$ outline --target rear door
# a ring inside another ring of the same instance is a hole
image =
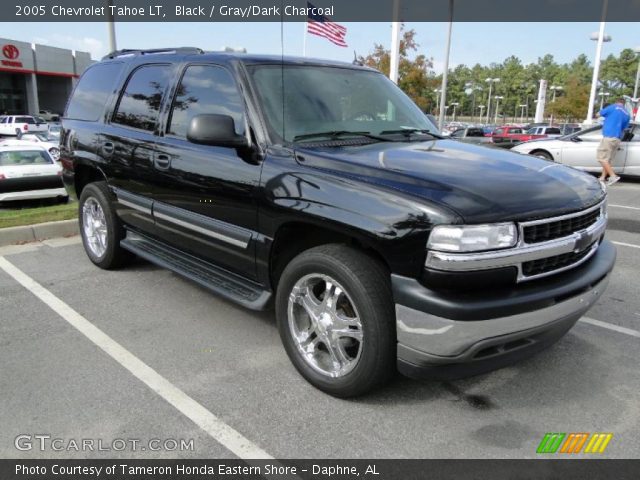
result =
[[[259,184],[260,166],[249,162],[234,148],[200,145],[189,142],[185,137],[190,119],[199,114],[223,114],[233,117],[236,133],[247,136],[247,116],[243,96],[232,72],[222,65],[196,63],[185,65],[170,103],[166,125],[158,142],[155,166],[154,216],[160,234],[167,243],[246,277],[255,279],[255,242],[257,238],[257,207],[256,192]]]
[[[158,173],[154,166],[160,108],[175,71],[173,65],[161,63],[139,65],[129,74],[111,115],[109,123],[101,130],[98,136],[97,152],[106,164],[109,183],[113,187],[119,202],[124,208],[119,209],[120,216],[128,225],[152,236],[157,234],[152,214],[152,206],[155,178]]]

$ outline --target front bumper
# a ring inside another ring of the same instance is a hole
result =
[[[459,378],[487,372],[516,362],[545,348],[563,336],[598,299],[606,288],[616,257],[615,249],[610,242],[604,241],[589,261],[571,271],[531,283],[518,285],[509,290],[487,291],[461,294],[454,292],[442,293],[429,290],[416,280],[392,275],[392,283],[396,305],[398,369],[407,376],[423,378]]]

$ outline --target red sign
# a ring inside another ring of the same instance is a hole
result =
[[[2,52],[4,56],[8,60],[2,60],[1,64],[5,66],[17,67],[21,67],[23,66],[22,62],[15,60],[19,57],[20,53],[19,49],[13,44],[7,44],[2,47]]]

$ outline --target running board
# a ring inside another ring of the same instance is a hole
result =
[[[128,230],[127,235],[120,243],[123,248],[155,264],[172,271],[188,279],[193,281],[219,295],[252,310],[266,310],[273,293],[266,290],[254,283],[183,252]]]

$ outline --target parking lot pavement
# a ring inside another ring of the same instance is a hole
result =
[[[455,382],[418,382],[399,377],[385,389],[355,400],[337,400],[314,389],[297,374],[282,349],[272,313],[255,313],[228,303],[174,274],[141,261],[121,271],[100,271],[89,262],[76,238],[0,250],[0,255],[35,281],[144,364],[235,432],[274,457],[287,458],[446,458],[532,458],[545,432],[614,432],[605,457],[640,458],[640,407],[636,399],[640,386],[640,339],[632,333],[640,331],[640,299],[637,294],[640,236],[640,211],[622,207],[640,207],[640,183],[623,182],[610,189],[609,206],[611,225],[608,237],[618,243],[618,262],[606,293],[588,315],[596,324],[581,321],[554,347],[527,361],[489,374]],[[152,389],[6,273],[0,271],[0,397],[0,414],[4,428],[0,430],[0,456],[12,458],[68,457],[233,457],[226,437],[208,433],[193,422],[190,411],[181,411],[167,401],[166,391]],[[65,439],[103,439],[106,444],[117,438],[195,439],[193,451],[130,452],[18,451],[13,447],[16,435],[47,433]]]

